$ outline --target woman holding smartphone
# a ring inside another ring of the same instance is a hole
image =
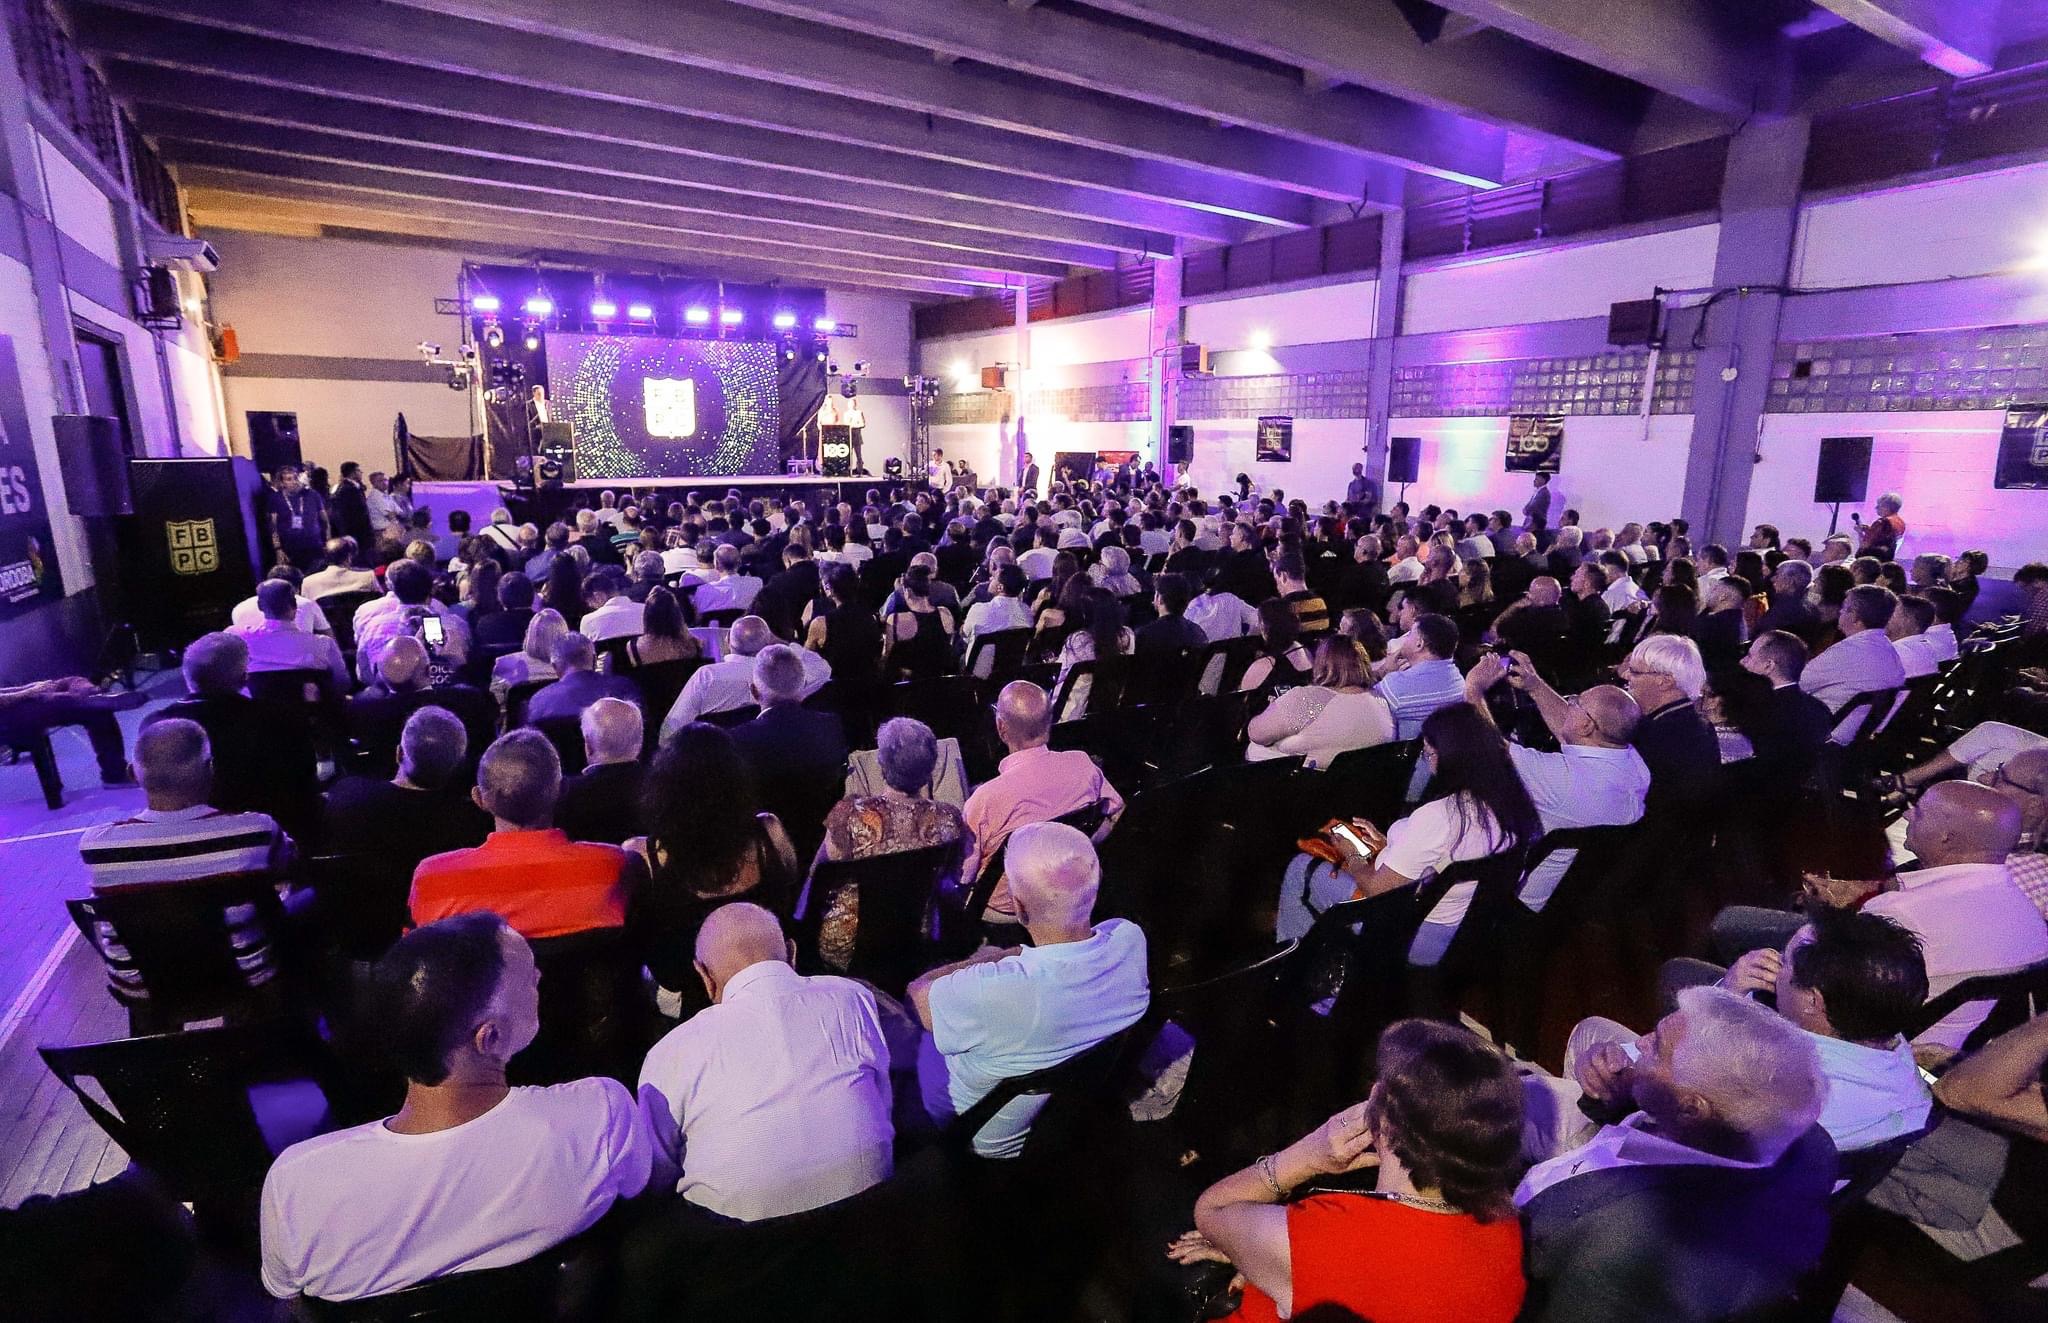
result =
[[[1463,1027],[1413,1018],[1391,1025],[1378,1042],[1379,1077],[1365,1102],[1339,1113],[1307,1137],[1208,1188],[1194,1205],[1196,1228],[1171,1244],[1167,1255],[1181,1264],[1210,1261],[1232,1265],[1246,1285],[1232,1323],[1274,1323],[1324,1307],[1378,1323],[1511,1323],[1524,1299],[1521,1229],[1510,1201],[1520,1166],[1522,1091],[1506,1056]],[[1318,1188],[1326,1178],[1377,1167],[1376,1188],[1369,1192]]]

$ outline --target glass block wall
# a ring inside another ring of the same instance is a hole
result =
[[[1651,355],[1645,350],[1618,350],[1592,355],[1396,367],[1391,412],[1394,417],[1480,417],[1525,414],[1596,416],[1639,413]],[[1689,350],[1673,350],[1660,355],[1652,390],[1652,412],[1672,414],[1690,413],[1697,354]]]
[[[1177,391],[1174,416],[1183,419],[1238,419],[1280,414],[1300,418],[1363,418],[1368,416],[1369,375],[1364,369],[1263,376],[1182,378],[1171,386]]]
[[[2015,403],[2036,403],[2048,398],[2048,324],[1781,343],[1776,350],[1766,412],[1779,413],[1946,411],[2002,408]]]

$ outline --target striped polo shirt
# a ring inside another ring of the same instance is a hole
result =
[[[256,812],[228,813],[202,804],[179,810],[143,810],[133,816],[90,829],[81,839],[80,855],[91,872],[94,891],[187,881],[235,873],[268,871],[281,861],[285,837],[270,816]]]

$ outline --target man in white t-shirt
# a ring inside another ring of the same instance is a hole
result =
[[[930,971],[910,984],[905,998],[928,1034],[921,1042],[917,1076],[927,1113],[941,1125],[965,1113],[1003,1081],[1060,1064],[1137,1022],[1149,1006],[1145,937],[1137,926],[1119,918],[1089,923],[1100,883],[1100,864],[1089,838],[1071,826],[1047,821],[1018,828],[1009,835],[1005,865],[1009,886],[1033,945],[1003,949],[985,948],[966,960]],[[976,1153],[988,1158],[1014,1158],[1022,1153],[1031,1124],[1046,1102],[1043,1096],[1018,1098],[1003,1108],[973,1137]]]
[[[649,1182],[653,1148],[632,1095],[615,1079],[591,1078],[549,1087],[508,1087],[505,1064],[536,1037],[539,975],[530,946],[493,914],[478,912],[430,924],[405,935],[377,964],[372,981],[374,1012],[363,1020],[380,1028],[390,1055],[409,1080],[404,1106],[392,1117],[304,1141],[284,1150],[265,1179],[260,1212],[263,1282],[273,1296],[345,1301],[383,1295],[447,1274],[506,1266],[528,1260],[592,1226],[618,1199],[636,1197]]]

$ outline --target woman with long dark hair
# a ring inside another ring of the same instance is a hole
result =
[[[1693,589],[1681,586],[1665,586],[1657,589],[1652,601],[1651,616],[1645,631],[1645,635],[1670,634],[1691,637],[1698,617],[1698,601]]]
[[[864,602],[859,575],[850,565],[829,566],[823,583],[829,607],[822,611],[811,610],[806,627],[805,648],[826,658],[834,678],[843,685],[872,682],[877,674],[882,648],[881,624]]]
[[[558,554],[550,561],[540,602],[542,606],[559,612],[572,631],[577,628],[586,610],[582,590],[583,567],[581,559],[563,552]]]
[[[1259,632],[1263,645],[1259,654],[1248,666],[1239,685],[1239,689],[1270,699],[1296,686],[1311,683],[1314,669],[1313,655],[1301,640],[1299,619],[1290,604],[1278,598],[1271,598],[1258,606]]]
[[[1304,1138],[1209,1187],[1194,1205],[1195,1230],[1174,1241],[1167,1254],[1178,1263],[1221,1262],[1234,1266],[1248,1285],[1230,1323],[1276,1323],[1280,1318],[1339,1317],[1386,1323],[1511,1323],[1523,1303],[1522,1235],[1511,1201],[1519,1170],[1524,1095],[1507,1057],[1464,1027],[1429,1020],[1407,1019],[1389,1026],[1378,1039],[1376,1080],[1365,1102],[1344,1110]],[[1327,1178],[1377,1167],[1375,1189],[1319,1188]]]
[[[1084,586],[1080,589],[1079,626],[1066,636],[1058,656],[1060,669],[1054,690],[1056,695],[1065,684],[1069,673],[1077,664],[1130,655],[1135,649],[1135,635],[1125,624],[1126,612],[1122,602],[1105,588]],[[1070,719],[1086,714],[1094,677],[1085,675],[1077,679],[1067,703],[1057,719]],[[1073,582],[1086,585],[1086,577],[1081,575]]]
[[[883,668],[891,679],[915,679],[945,675],[952,669],[955,623],[951,612],[931,599],[933,576],[927,567],[913,564],[905,573],[900,588],[903,609],[888,615],[883,624]]]
[[[640,805],[645,835],[626,842],[646,863],[648,877],[627,902],[627,929],[640,958],[663,992],[664,1008],[691,1005],[702,996],[693,968],[695,935],[709,911],[734,900],[748,900],[785,917],[791,908],[799,866],[794,847],[775,814],[763,810],[752,774],[727,730],[705,723],[691,723],[663,741],[643,779]]]
[[[644,604],[642,634],[627,641],[626,660],[632,667],[649,666],[672,661],[690,661],[702,655],[702,643],[687,628],[681,600],[671,589],[664,586],[649,590]]]
[[[1282,940],[1304,936],[1317,915],[1334,903],[1422,885],[1448,867],[1530,845],[1542,831],[1539,816],[1497,728],[1469,704],[1460,701],[1434,711],[1422,724],[1422,762],[1432,773],[1421,805],[1386,829],[1387,846],[1371,859],[1353,854],[1337,869],[1299,855],[1283,880],[1277,927]],[[1477,883],[1453,884],[1426,917],[1408,953],[1411,964],[1426,966],[1440,962],[1471,902]]]

